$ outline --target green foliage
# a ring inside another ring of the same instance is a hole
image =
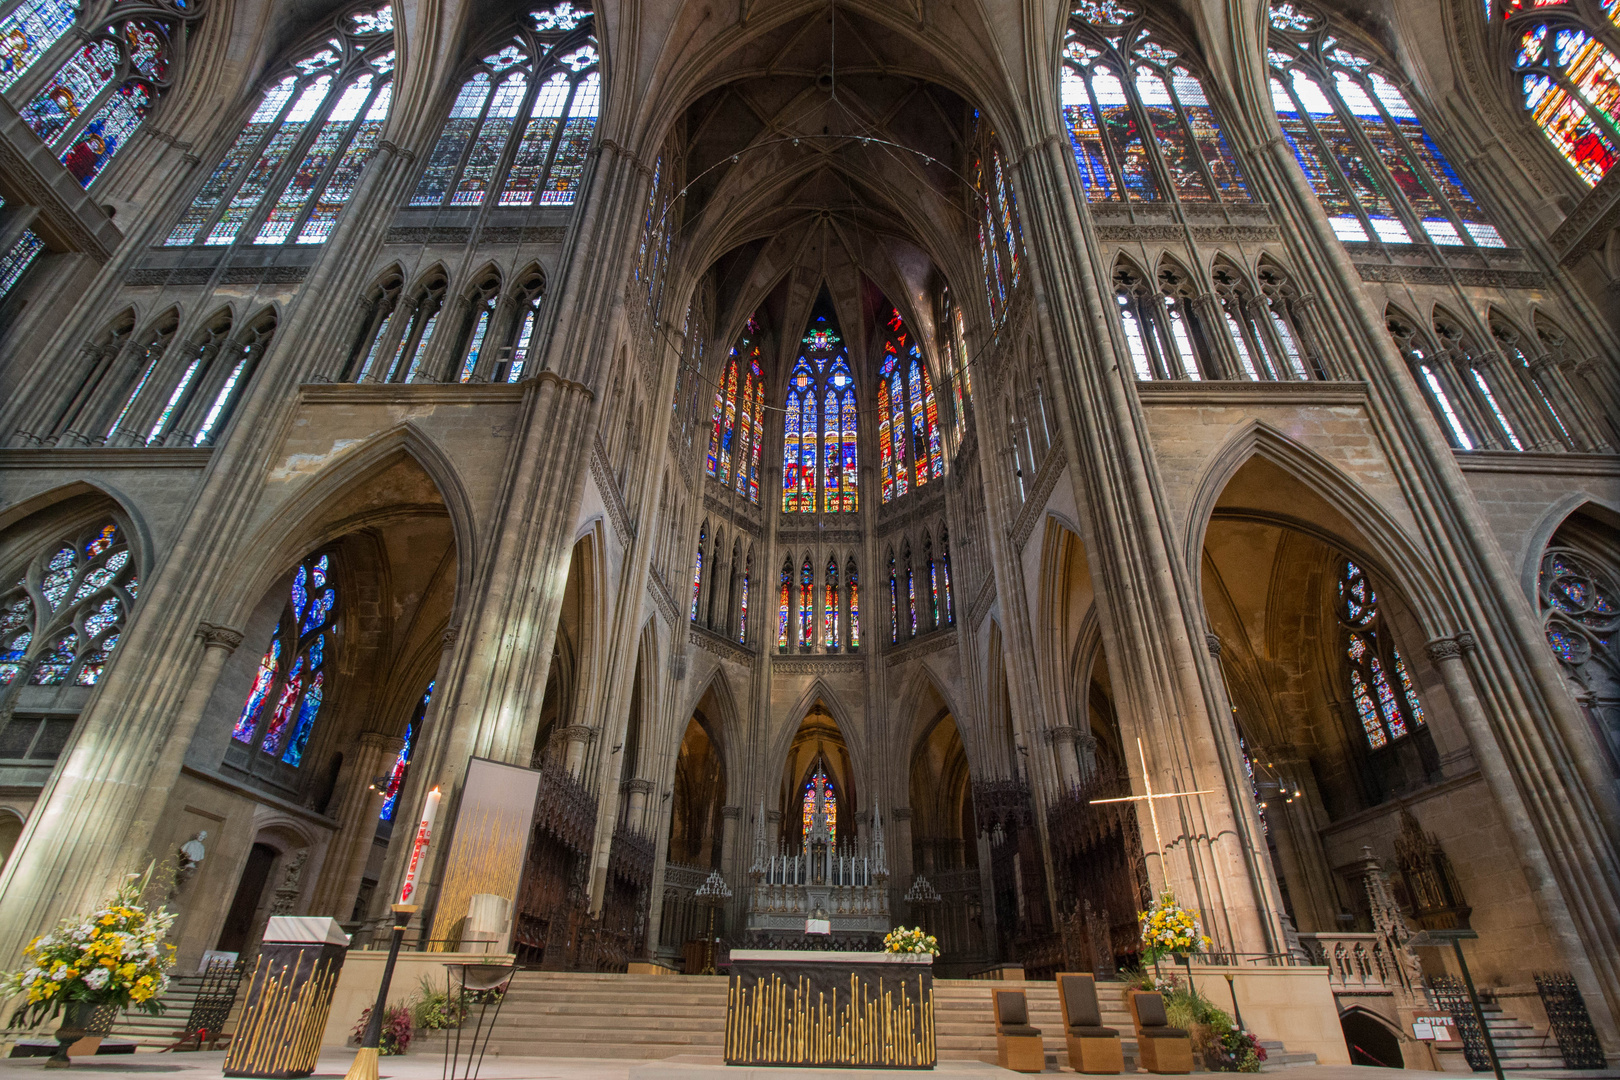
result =
[[[465,1008],[453,1000],[448,991],[436,985],[428,976],[424,975],[420,981],[418,993],[411,1003],[410,1008],[412,1019],[417,1029],[438,1030],[458,1027],[467,1014]]]
[[[1230,1015],[1214,1005],[1194,988],[1186,985],[1180,975],[1156,975],[1151,971],[1122,972],[1122,978],[1130,987],[1162,993],[1169,1025],[1187,1030],[1204,1068],[1210,1071],[1243,1072],[1258,1072],[1267,1054],[1253,1035],[1238,1028]]]

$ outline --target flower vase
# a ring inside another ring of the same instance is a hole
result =
[[[61,1023],[54,1035],[58,1043],[58,1051],[45,1062],[44,1068],[66,1068],[70,1066],[69,1048],[87,1035],[98,1007],[97,1003],[81,1001],[70,1001],[64,1004]]]

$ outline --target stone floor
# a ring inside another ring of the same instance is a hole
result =
[[[933,1071],[893,1070],[725,1068],[719,1059],[696,1056],[646,1062],[589,1059],[485,1058],[479,1080],[667,1080],[821,1080],[893,1080],[905,1076],[927,1076],[939,1080],[993,1080],[1020,1075],[978,1062],[945,1062]],[[0,1080],[69,1080],[73,1076],[145,1074],[172,1074],[176,1080],[212,1080],[222,1077],[224,1053],[200,1053],[119,1055],[77,1060],[69,1073],[43,1071],[43,1059],[0,1059]],[[1410,1075],[1404,1071],[1366,1067],[1313,1065],[1288,1068],[1286,1080],[1397,1080]],[[381,1058],[380,1080],[441,1080],[444,1060],[437,1054]],[[341,1080],[353,1059],[353,1051],[324,1052],[312,1080]],[[1617,1074],[1551,1071],[1544,1073],[1514,1073],[1514,1080],[1577,1080]]]

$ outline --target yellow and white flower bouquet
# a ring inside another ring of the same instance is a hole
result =
[[[888,933],[884,940],[884,948],[887,953],[937,956],[941,953],[936,937],[926,934],[921,927],[911,928],[899,927]]]
[[[36,1025],[59,1014],[65,1007],[79,1002],[90,1007],[112,1005],[157,1015],[164,1009],[159,997],[168,988],[168,972],[174,963],[174,947],[164,942],[176,916],[162,907],[152,912],[140,900],[151,875],[150,868],[145,876],[131,875],[100,909],[85,917],[67,920],[27,945],[22,970],[0,975],[0,1000],[19,995],[25,998],[11,1022]]]
[[[1195,916],[1177,903],[1172,891],[1164,891],[1150,910],[1139,913],[1143,962],[1152,963],[1167,955],[1190,956],[1207,951],[1212,941],[1202,933],[1201,924]]]

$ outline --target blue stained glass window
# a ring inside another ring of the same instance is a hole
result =
[[[1391,641],[1382,620],[1378,598],[1364,568],[1347,559],[1338,584],[1338,618],[1347,631],[1345,644],[1351,700],[1370,749],[1376,750],[1405,737],[1427,722],[1414,681],[1403,657]]]
[[[1506,242],[1459,177],[1401,90],[1368,59],[1351,51],[1332,33],[1327,20],[1307,4],[1273,0],[1268,54],[1273,102],[1289,145],[1341,240],[1408,244],[1426,241],[1440,247],[1503,248]]]
[[[293,575],[282,616],[257,668],[247,696],[232,731],[232,739],[295,768],[301,764],[326,692],[326,662],[338,592],[332,580],[330,555],[323,554],[300,563]],[[273,700],[275,709],[266,711]]]
[[[407,726],[402,745],[388,774],[388,778],[383,790],[384,800],[379,816],[380,821],[393,820],[416,741],[419,736],[426,711],[431,702],[435,686],[435,682],[431,682],[417,705],[411,721]]]
[[[0,298],[8,295],[24,274],[29,269],[45,250],[45,245],[42,239],[30,229],[25,229],[22,235],[16,243],[0,260]]]
[[[131,554],[118,525],[109,522],[50,545],[0,601],[0,686],[14,684],[26,674],[33,685],[96,685],[120,640],[121,632],[138,590]],[[34,595],[43,596],[44,604],[36,606]]]

